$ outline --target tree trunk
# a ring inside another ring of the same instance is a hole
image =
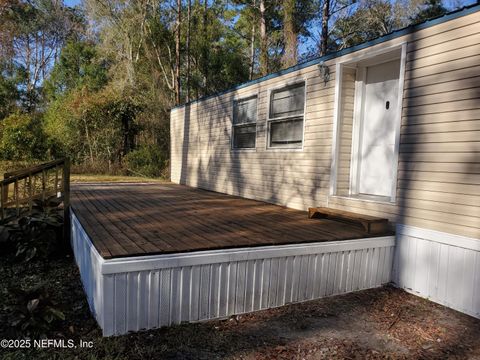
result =
[[[180,79],[180,46],[181,24],[182,4],[182,0],[177,0],[177,12],[176,35],[175,58],[175,102],[177,105],[180,104],[180,84],[181,86]]]
[[[204,0],[203,23],[202,31],[203,35],[202,54],[202,61],[203,83],[204,88],[203,91],[203,95],[208,95],[208,89],[209,57],[208,50],[209,52],[208,31],[207,23],[208,19],[208,0]]]
[[[187,66],[186,73],[186,102],[190,102],[190,47],[191,17],[191,0],[188,0],[187,9],[187,26],[186,47],[186,62],[187,60],[186,68]]]
[[[253,0],[253,4],[252,8],[253,10],[252,15],[253,13],[252,26],[251,32],[250,47],[250,63],[249,76],[249,80],[253,79],[254,70],[255,54],[255,42],[256,22],[256,15],[255,17],[256,11],[256,0]]]
[[[266,75],[268,72],[268,43],[266,27],[265,12],[265,0],[260,0],[260,58],[260,72],[262,76]]]
[[[285,46],[285,50],[284,55],[282,61],[284,67],[289,67],[295,65],[297,62],[297,42],[298,38],[295,29],[295,20],[294,16],[295,12],[295,0],[283,0],[283,19],[284,23],[283,30],[283,34]]]
[[[330,15],[330,0],[324,0],[324,2],[322,10],[322,26],[321,31],[320,48],[319,55],[322,56],[326,55],[328,47],[328,23]]]

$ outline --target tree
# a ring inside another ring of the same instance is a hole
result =
[[[419,23],[427,20],[433,18],[444,15],[448,11],[443,5],[441,0],[426,0],[420,6],[420,10],[415,15],[411,17],[411,23]]]
[[[0,159],[18,161],[24,160],[28,161],[35,160],[42,160],[46,158],[46,138],[43,132],[40,118],[35,114],[28,114],[16,112],[4,119],[0,124]]]
[[[50,77],[46,80],[44,85],[45,91],[48,94],[49,98],[53,98],[80,87],[86,87],[91,90],[99,90],[107,83],[108,77],[107,73],[108,69],[108,65],[106,60],[100,57],[94,43],[86,40],[70,40],[65,45],[61,51],[60,55],[51,72]]]
[[[4,24],[0,30],[0,38],[7,43],[2,44],[3,61],[11,64],[20,69],[23,75],[23,104],[27,110],[33,110],[40,99],[40,93],[39,88],[51,69],[61,48],[68,37],[78,24],[78,17],[75,11],[54,0],[34,0],[28,1],[13,0],[3,3],[3,10],[0,14],[0,23]]]

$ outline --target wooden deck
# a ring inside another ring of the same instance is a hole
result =
[[[174,184],[132,184],[86,184],[72,185],[71,205],[73,210],[101,256],[106,259],[121,257],[231,248],[355,239],[373,237],[360,226],[329,219],[308,219],[307,212],[300,211],[266,203]],[[374,236],[392,235],[388,233]]]

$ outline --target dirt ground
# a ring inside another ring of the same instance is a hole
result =
[[[391,287],[380,288],[287,306],[223,320],[177,326],[112,338],[102,338],[100,330],[90,314],[82,290],[77,269],[70,255],[53,261],[24,265],[15,263],[0,256],[0,338],[11,338],[8,326],[8,313],[4,307],[13,300],[8,290],[13,284],[25,286],[47,280],[51,296],[66,315],[66,320],[58,323],[48,338],[93,341],[93,348],[0,350],[0,359],[376,359],[380,358],[399,359],[480,359],[480,320],[462,314]]]

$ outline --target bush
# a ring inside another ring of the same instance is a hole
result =
[[[36,159],[41,160],[46,158],[46,137],[42,129],[41,121],[36,115],[16,113],[4,119],[0,124],[0,157],[5,160],[15,160],[13,161],[26,160],[28,161]]]
[[[128,171],[136,175],[147,177],[166,177],[168,170],[168,155],[157,146],[155,145],[143,145],[138,149],[131,152],[125,156],[124,160]]]
[[[14,305],[7,307],[10,313],[10,326],[19,337],[38,337],[45,338],[47,334],[53,327],[56,320],[65,320],[64,314],[56,306],[52,301],[46,289],[45,284],[42,283],[28,289],[14,288],[9,291],[16,297]]]

